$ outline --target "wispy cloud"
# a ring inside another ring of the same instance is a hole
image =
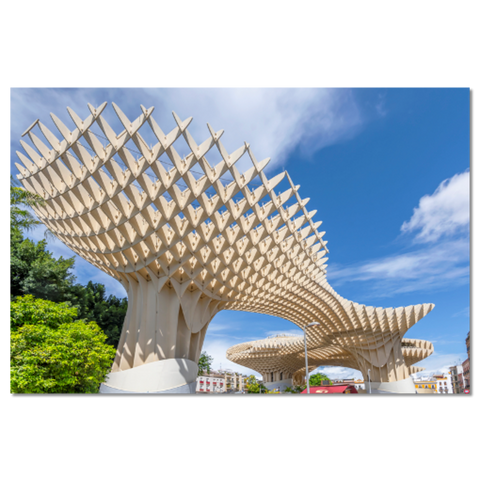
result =
[[[387,115],[386,102],[386,93],[379,93],[378,95],[377,102],[375,105],[375,109],[377,113],[380,117],[383,117]]]
[[[415,291],[425,291],[447,287],[454,281],[459,285],[468,283],[470,271],[469,263],[469,244],[468,239],[460,239],[453,241],[446,242],[427,248],[423,248],[410,252],[393,255],[344,267],[332,263],[329,268],[328,279],[336,287],[348,282],[370,282],[372,295],[388,296]]]
[[[245,375],[254,375],[257,377],[261,378],[261,375],[255,371],[227,360],[225,351],[233,345],[228,340],[222,339],[211,338],[207,335],[203,348],[213,359],[212,365],[213,369],[229,369],[235,372],[241,373]]]
[[[302,336],[303,334],[303,330],[299,328],[295,328],[297,329],[282,330],[278,330],[270,331],[266,332],[266,336],[276,336],[280,335],[293,336]]]
[[[443,181],[438,187],[432,195],[426,195],[421,198],[419,202],[419,206],[415,208],[412,217],[407,221],[402,224],[401,231],[405,233],[418,232],[415,237],[415,241],[423,243],[428,242],[434,242],[443,237],[455,235],[459,233],[467,232],[469,227],[469,212],[470,192],[469,187],[470,177],[470,173],[468,170]]]
[[[403,252],[346,266],[330,264],[328,278],[335,288],[347,282],[368,282],[370,295],[387,297],[402,293],[446,288],[451,286],[453,281],[456,285],[463,285],[469,282],[470,268],[470,244],[468,235],[469,219],[469,172],[466,171],[442,182],[432,195],[422,197],[410,220],[402,224],[401,231],[405,234],[410,233],[415,234]]]
[[[73,129],[73,124],[66,110],[67,105],[85,117],[89,114],[87,102],[97,105],[105,101],[117,103],[130,118],[135,118],[141,113],[140,105],[156,107],[153,116],[165,132],[176,126],[171,113],[175,111],[182,119],[193,116],[194,120],[189,127],[190,132],[199,143],[210,136],[206,125],[207,121],[216,130],[225,129],[222,140],[228,151],[234,151],[246,141],[250,144],[257,159],[272,158],[271,167],[277,168],[285,164],[290,153],[297,148],[307,157],[320,149],[352,137],[359,131],[365,121],[351,90],[345,89],[12,89],[12,141],[17,150],[21,133],[39,116],[43,123],[50,125],[49,113],[52,112]],[[123,129],[110,106],[103,114],[114,128]],[[237,164],[240,170],[251,167],[251,162],[245,158]],[[52,124],[52,132],[56,130]]]
[[[448,373],[451,366],[460,365],[466,359],[466,354],[462,353],[441,354],[436,352],[434,352],[431,356],[415,364],[415,366],[424,367],[424,371],[413,374],[416,378],[424,376],[430,376],[436,374]]]
[[[453,317],[469,317],[470,315],[470,307],[468,306],[458,312],[457,312],[451,316]]]

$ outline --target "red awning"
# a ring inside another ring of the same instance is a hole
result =
[[[358,392],[354,386],[342,385],[344,386],[328,386],[310,387],[310,394],[324,394],[335,393],[348,394],[353,393],[357,394]],[[301,392],[303,394],[307,394],[307,389]]]

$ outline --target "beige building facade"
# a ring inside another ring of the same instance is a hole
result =
[[[269,179],[263,171],[271,159],[258,161],[247,143],[229,153],[222,143],[223,130],[216,131],[208,124],[210,136],[198,144],[187,129],[193,118],[182,119],[173,113],[176,127],[165,133],[153,118],[153,109],[140,106],[138,118],[128,118],[116,104],[111,105],[122,127],[116,132],[105,119],[106,102],[96,107],[88,104],[90,113],[85,119],[69,108],[69,127],[52,113],[56,135],[38,119],[23,134],[17,176],[24,188],[44,198],[44,204],[33,207],[37,216],[64,244],[87,261],[120,282],[128,292],[128,309],[112,370],[100,392],[107,393],[195,393],[197,385],[197,364],[209,323],[218,312],[227,309],[269,314],[287,319],[301,327],[317,320],[321,325],[308,333],[309,358],[312,366],[335,365],[359,369],[365,377],[368,369],[376,386],[405,391],[415,390],[409,374],[417,370],[413,363],[433,350],[428,342],[413,339],[410,352],[402,344],[405,333],[435,307],[430,303],[396,308],[377,308],[364,305],[343,298],[328,284],[326,274],[328,248],[320,222],[312,220],[317,210],[307,210],[308,198],[300,197],[299,188],[285,171]],[[270,354],[286,359],[273,368],[261,366],[267,376],[292,380],[303,375],[301,341],[295,339],[271,346],[271,342],[249,343],[228,354],[241,361],[247,357],[268,359]],[[181,138],[190,153],[181,156],[174,146]],[[240,170],[235,166],[240,158],[248,160],[250,167]],[[214,149],[219,162],[208,160]]]
[[[245,377],[241,374],[220,371],[218,372],[212,372],[209,374],[204,373],[203,375],[197,377],[197,382],[196,393],[216,393],[239,392],[243,392],[245,385]]]

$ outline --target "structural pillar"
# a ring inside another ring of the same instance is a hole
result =
[[[173,279],[163,278],[159,279],[151,272],[149,281],[136,272],[136,280],[126,275],[123,283],[128,293],[128,308],[112,370],[100,388],[100,393],[195,393],[199,359],[204,339],[209,322],[218,311],[220,302],[207,296],[199,289],[188,288]]]

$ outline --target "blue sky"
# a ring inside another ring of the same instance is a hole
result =
[[[165,132],[175,127],[172,109],[182,118],[194,116],[189,130],[198,143],[208,137],[207,121],[215,130],[224,129],[223,143],[230,152],[247,140],[258,160],[271,156],[267,175],[272,176],[286,168],[294,182],[301,185],[300,196],[310,198],[309,208],[318,210],[314,220],[322,220],[329,251],[327,279],[340,295],[357,302],[375,306],[394,307],[422,303],[435,303],[435,309],[408,332],[406,337],[426,339],[434,343],[435,353],[419,364],[429,372],[442,371],[466,358],[465,338],[469,329],[470,273],[469,232],[470,91],[466,89],[436,89],[151,89],[11,89],[11,167],[15,175],[16,150],[21,150],[19,140],[23,131],[37,118],[55,131],[49,117],[51,111],[69,126],[71,122],[66,110],[68,105],[85,118],[88,114],[87,103],[115,102],[132,119],[140,114],[140,105],[155,107],[154,118]],[[213,320],[207,333],[205,348],[214,358],[214,365],[249,373],[247,369],[230,364],[224,356],[228,346],[280,332],[302,333],[299,328],[284,319],[241,312],[221,312]],[[105,283],[109,293],[124,297],[125,292],[120,284],[78,257],[75,272],[78,282],[85,283],[90,280]],[[322,369],[333,377],[361,376],[360,372],[331,367]],[[48,244],[55,255],[72,256],[72,252],[58,241]],[[108,106],[105,116],[116,130],[121,130],[112,108]],[[43,237],[43,229],[39,228],[29,236],[38,240]]]

